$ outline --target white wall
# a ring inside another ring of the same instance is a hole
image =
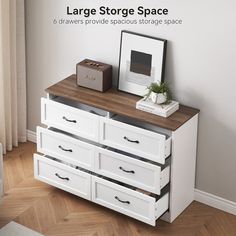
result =
[[[35,127],[40,124],[40,97],[45,95],[44,89],[54,83],[75,72],[75,64],[85,58],[91,58],[112,64],[115,68],[114,79],[115,83],[119,53],[120,31],[125,29],[163,38],[169,40],[168,47],[166,78],[172,85],[175,96],[181,103],[201,109],[199,132],[199,139],[197,165],[197,180],[196,185],[198,189],[205,191],[236,202],[236,190],[235,186],[236,174],[236,124],[236,108],[234,104],[236,97],[235,89],[236,85],[236,40],[235,17],[236,1],[232,0],[203,0],[195,1],[181,0],[177,1],[149,0],[144,1],[136,0],[115,0],[106,1],[96,0],[36,0],[26,0],[27,38],[27,68],[28,90],[28,126],[29,130],[35,131]],[[103,4],[115,7],[134,7],[141,5],[152,7],[169,7],[169,18],[181,18],[184,22],[182,26],[161,27],[149,26],[91,26],[87,27],[81,26],[70,26],[52,25],[52,19],[65,16],[65,11],[67,4],[76,7],[98,7]]]

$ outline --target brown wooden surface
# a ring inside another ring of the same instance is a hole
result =
[[[106,110],[113,113],[125,116],[159,126],[166,129],[173,131],[177,129],[194,116],[199,113],[199,109],[191,108],[186,106],[180,105],[180,109],[169,117],[165,118],[135,109],[136,101],[140,100],[140,97],[121,92],[113,88],[104,93],[99,92],[77,86],[76,81],[76,75],[73,75],[46,89],[46,92],[56,96],[60,96],[83,103],[89,105],[102,109]]]
[[[33,178],[33,164],[32,155],[36,150],[36,146],[31,143],[22,144],[4,157],[5,195],[0,205],[0,228],[12,221],[16,222],[41,233],[46,236],[236,236],[236,216],[224,212],[194,201],[172,224],[159,220],[157,222],[157,226],[153,227],[116,212],[95,204],[38,181]]]

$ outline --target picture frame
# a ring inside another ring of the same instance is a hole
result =
[[[156,82],[164,82],[165,65],[166,57],[167,44],[167,40],[154,37],[133,32],[124,30],[122,30],[121,33],[120,51],[118,77],[118,83],[117,87],[119,91],[121,91],[140,96],[144,96],[147,92],[147,88],[151,83]]]

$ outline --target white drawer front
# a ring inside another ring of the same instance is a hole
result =
[[[46,155],[55,156],[56,158],[81,167],[89,170],[93,170],[94,152],[94,146],[85,142],[79,140],[60,133],[39,127],[37,127],[37,151]]]
[[[99,134],[99,116],[85,111],[56,102],[48,99],[42,98],[41,101],[41,122],[46,125],[60,129],[68,132],[94,141],[98,141],[99,137],[98,132]]]
[[[145,190],[153,193],[160,194],[161,189],[169,182],[170,170],[169,166],[162,171],[161,167],[145,162],[132,158],[122,154],[116,153],[112,151],[100,148],[96,148],[95,153],[95,159],[94,163],[95,167],[95,172],[97,173],[111,178],[128,184]]]
[[[154,225],[157,218],[161,216],[164,212],[168,210],[168,194],[164,195],[157,203],[154,198],[138,192],[108,181],[97,177],[92,176],[92,199],[94,202],[132,217],[149,224]],[[160,207],[155,210],[158,205]]]
[[[170,139],[167,141],[165,135],[160,134],[140,128],[113,120],[104,118],[100,118],[100,142],[105,145],[119,149],[142,157],[163,164],[165,163],[165,159],[169,156],[170,152]]]
[[[91,175],[75,169],[42,156],[35,154],[34,157],[34,172],[35,178],[39,180],[49,184],[66,191],[86,199],[91,200]]]

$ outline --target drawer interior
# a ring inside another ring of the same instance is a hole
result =
[[[103,145],[98,143],[91,140],[86,139],[82,137],[69,133],[65,131],[61,130],[58,129],[53,127],[50,127],[47,129],[56,133],[65,135],[67,136],[78,140],[84,142],[91,144],[95,146],[102,147],[106,147]]]
[[[145,195],[154,198],[156,202],[157,201],[160,199],[170,191],[170,184],[166,185],[161,191],[161,194],[159,195],[141,189],[127,184],[116,180],[111,179],[107,177],[99,175],[95,173],[93,175],[102,179],[106,180],[110,182],[126,188],[134,191]]]
[[[120,121],[120,122],[134,126],[145,129],[146,130],[152,131],[156,133],[165,135],[167,140],[170,136],[171,138],[171,131],[153,125],[143,122],[142,122],[119,115],[114,115],[116,116],[112,117],[113,120]]]
[[[51,97],[51,101],[52,100],[56,102],[76,108],[80,109],[81,110],[86,111],[90,113],[95,114],[99,116],[111,118],[114,114],[109,112],[102,109],[97,108],[92,106],[86,105],[79,102],[74,101],[66,98],[60,97]]]
[[[93,174],[93,172],[91,171],[80,167],[62,160],[55,158],[57,157],[52,157],[47,155],[43,155],[45,156],[43,157],[51,160],[65,165],[66,166],[68,166],[76,170],[80,170],[81,171],[89,174]]]
[[[165,160],[165,164],[161,164],[153,161],[151,160],[146,159],[136,155],[122,151],[111,147],[106,147],[108,146],[102,148],[105,148],[107,150],[112,151],[119,154],[127,156],[134,159],[139,160],[144,162],[149,163],[153,165],[160,166],[162,171],[163,169],[167,168],[166,167],[170,165],[171,161],[171,156],[170,156]]]

